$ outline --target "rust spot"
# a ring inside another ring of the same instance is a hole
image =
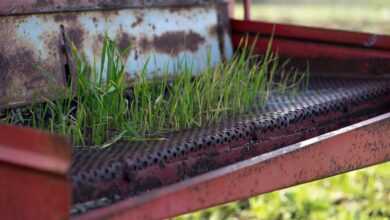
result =
[[[146,52],[152,48],[159,52],[169,54],[175,56],[179,53],[185,51],[189,51],[194,52],[198,49],[201,44],[205,42],[205,39],[199,34],[192,31],[187,32],[183,31],[178,31],[174,32],[168,32],[163,34],[159,36],[155,36],[152,40],[145,39],[145,38],[141,39],[140,44],[141,48]]]
[[[45,34],[40,36],[40,37],[42,41],[43,41],[46,48],[50,48],[46,52],[48,55],[49,56],[53,58],[58,56],[59,55],[58,52],[61,51],[61,42],[62,44],[61,36],[62,38],[61,33],[49,33]],[[46,61],[44,62],[48,64],[46,65],[51,65],[53,64],[47,63],[49,61]]]
[[[150,41],[146,38],[141,38],[139,42],[140,47],[145,51],[149,51],[150,50],[152,46]]]
[[[1,53],[0,54],[0,66],[2,70],[0,73],[0,88],[6,88],[8,87],[4,84],[8,83],[7,80],[7,72],[9,71],[10,63],[8,59]],[[5,97],[6,95],[6,90],[4,89],[0,89],[0,97]]]
[[[16,101],[21,97],[25,98],[29,97],[30,99],[34,98],[34,92],[37,92],[37,90],[42,90],[47,82],[44,76],[37,70],[38,66],[36,66],[37,63],[32,51],[27,49],[22,48],[15,54],[7,55],[9,56],[0,55],[0,67],[3,69],[0,73],[0,88],[4,88],[0,90],[1,97],[0,98],[0,104],[5,104],[2,102],[12,102]]]
[[[128,0],[99,0],[97,4],[98,4],[99,7],[110,7],[114,5],[119,5],[117,6],[124,5],[128,4]],[[93,1],[93,3],[96,3],[96,1]],[[67,0],[70,1],[74,1],[72,0]]]
[[[81,28],[77,26],[72,26],[74,27],[69,27],[69,28],[65,30],[67,35],[68,36],[70,41],[74,43],[77,48],[82,48],[84,39],[84,30]]]
[[[124,32],[124,34],[123,32],[119,38],[118,45],[121,50],[123,50],[127,49],[130,45],[131,41],[130,43],[130,38],[129,34]]]
[[[137,14],[136,19],[131,25],[132,29],[133,28],[137,26],[143,22],[143,17],[140,15],[138,15]]]
[[[79,5],[80,4],[80,0],[67,0],[67,4],[70,5]]]
[[[54,15],[54,21],[57,22],[62,22],[67,21],[76,22],[78,18],[78,16],[76,14],[72,13],[62,13]]]
[[[24,86],[27,90],[31,90],[35,88],[36,88],[41,85],[44,86],[47,82],[44,76],[43,75],[39,75],[39,76],[32,77],[28,82],[24,82]]]
[[[188,5],[190,6],[172,6],[169,8],[169,12],[172,13],[180,13],[178,14],[184,13],[188,14],[188,11],[192,11],[194,10],[194,6],[192,5]]]
[[[149,22],[148,26],[152,28],[152,30],[156,30],[156,26],[154,24],[150,24]]]
[[[105,37],[101,34],[99,34],[98,37],[98,41],[103,42],[104,38]]]
[[[2,70],[1,72],[3,76],[4,77],[1,78],[6,79],[10,77],[14,77],[10,74],[6,74],[11,72],[24,73],[28,73],[32,71],[33,67],[34,60],[35,60],[33,55],[31,51],[26,49],[20,49],[17,54],[13,54],[7,57],[3,55],[0,54],[0,65]]]
[[[119,36],[118,42],[118,46],[121,51],[126,53],[122,55],[127,59],[128,56],[130,52],[130,48],[132,43],[132,39],[134,39],[134,37],[131,37],[128,33],[124,32],[122,32]]]
[[[35,6],[38,7],[51,6],[49,5],[54,4],[54,1],[52,0],[36,0]]]
[[[0,66],[2,71],[0,71],[0,80],[1,80],[5,79],[5,75],[4,73],[8,71],[10,64],[9,60],[5,57],[6,56],[2,54],[4,53],[0,53]]]
[[[219,32],[220,29],[218,25],[214,25],[210,27],[209,26],[208,33],[212,36],[217,36]]]

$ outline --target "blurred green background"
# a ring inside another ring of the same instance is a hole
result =
[[[363,220],[367,219],[382,220],[390,220],[390,162],[326,179],[251,198],[247,200],[232,203],[176,218],[178,220],[249,220],[253,219],[266,220],[276,220],[299,219],[325,220],[329,219],[340,220]],[[340,29],[386,34],[390,34],[390,0],[253,0],[252,19],[256,20]],[[236,0],[235,18],[243,18],[242,3]]]
[[[315,26],[369,32],[390,34],[390,0],[252,0],[253,6],[251,11],[252,15],[252,19],[258,20]],[[241,1],[236,0],[235,18],[243,18],[243,13]]]

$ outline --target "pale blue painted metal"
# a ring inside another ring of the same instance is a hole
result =
[[[84,30],[87,34],[83,42],[82,50],[91,63],[99,57],[100,46],[97,50],[95,45],[101,37],[102,33],[106,33],[111,38],[121,42],[123,37],[129,37],[129,44],[121,46],[130,46],[131,48],[126,61],[126,70],[132,76],[142,70],[147,62],[147,71],[150,75],[160,74],[167,69],[170,73],[174,72],[174,67],[179,63],[185,62],[193,67],[194,71],[198,72],[205,68],[209,63],[213,66],[221,61],[221,50],[217,33],[211,33],[217,24],[217,16],[215,8],[209,7],[198,8],[189,10],[185,8],[176,10],[174,12],[169,9],[145,9],[123,10],[118,12],[118,14],[108,19],[103,16],[104,12],[97,12],[85,13],[78,21],[80,28]],[[225,44],[228,53],[224,56],[231,57],[231,44]],[[72,27],[72,23],[65,24],[65,30]]]

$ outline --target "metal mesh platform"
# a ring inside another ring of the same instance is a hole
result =
[[[311,80],[308,88],[295,95],[273,95],[264,107],[253,108],[249,113],[230,117],[218,123],[210,125],[205,128],[190,129],[165,135],[167,141],[145,142],[141,143],[131,142],[120,142],[106,149],[75,149],[73,155],[72,173],[74,206],[72,210],[73,215],[82,212],[88,209],[106,205],[121,199],[141,193],[161,186],[170,184],[273,150],[316,136],[388,111],[390,107],[390,81],[382,79],[346,79],[316,78]]]

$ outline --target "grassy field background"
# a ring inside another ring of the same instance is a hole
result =
[[[281,0],[277,1],[253,1],[254,3],[251,11],[253,20],[261,20],[275,22],[279,22],[312,26],[351,30],[378,33],[390,34],[390,1],[386,0],[369,0],[365,1],[355,0],[333,1],[327,1],[323,0],[311,1],[294,0],[286,1]],[[237,0],[235,15],[236,18],[243,18],[242,4]],[[259,2],[263,2],[261,5]]]
[[[321,220],[329,219],[340,220],[363,220],[367,219],[382,220],[390,220],[390,162],[322,180],[251,198],[247,200],[236,202],[180,217],[176,220],[250,220],[254,219],[269,220],[306,219]],[[322,27],[378,33],[390,34],[390,0],[376,0],[362,1],[358,0],[328,1],[323,0],[313,1],[292,0],[288,1],[278,0],[264,1],[255,1],[252,10],[252,19],[259,20]],[[242,6],[238,0],[235,13],[236,18],[243,18]]]

